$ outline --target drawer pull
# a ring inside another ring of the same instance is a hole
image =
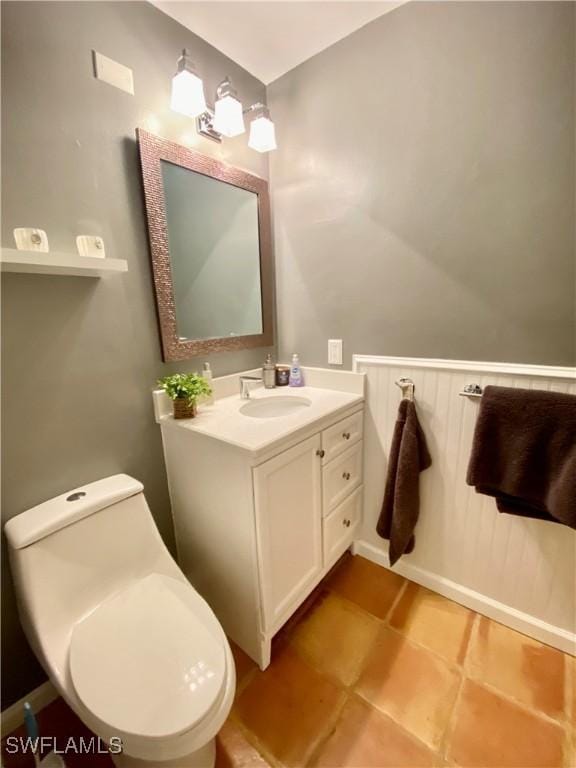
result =
[[[351,433],[349,432],[344,432],[342,435],[343,439],[348,440],[350,439],[351,435]]]
[[[344,519],[342,522],[344,527],[350,527],[351,523],[352,522],[348,519]]]
[[[344,472],[342,476],[343,479],[348,480],[349,480],[351,476],[350,472]]]
[[[323,458],[325,455],[325,450],[323,449],[318,449],[315,454],[321,458]]]

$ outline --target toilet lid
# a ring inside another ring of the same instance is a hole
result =
[[[208,607],[191,586],[169,577],[151,573],[103,604],[74,628],[70,648],[70,670],[75,689],[83,704],[98,718],[112,728],[131,734],[152,737],[173,736],[190,729],[206,716],[219,697],[225,684],[226,660],[223,640],[216,618],[209,621]]]

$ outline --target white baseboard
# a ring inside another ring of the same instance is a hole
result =
[[[401,560],[396,563],[393,570],[400,575],[494,620],[569,654],[576,655],[576,634],[547,623],[436,574],[419,568]],[[352,551],[357,554],[390,570],[387,552],[367,542],[360,540],[354,543]]]
[[[24,720],[23,706],[25,702],[29,702],[34,712],[36,713],[56,699],[59,695],[53,685],[50,681],[46,681],[27,695],[3,711],[0,716],[1,722],[1,739],[23,724]]]

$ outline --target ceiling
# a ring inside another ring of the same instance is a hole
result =
[[[378,17],[400,5],[407,0],[288,0],[217,0],[196,2],[187,0],[150,0],[154,5],[218,49],[264,83],[268,84],[304,61]]]

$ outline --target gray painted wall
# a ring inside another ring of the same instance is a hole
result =
[[[128,472],[143,481],[150,506],[167,545],[174,546],[160,434],[153,420],[150,392],[156,378],[172,370],[195,370],[202,361],[167,366],[161,363],[138,162],[134,133],[137,125],[265,177],[268,159],[248,149],[245,136],[218,145],[197,136],[193,121],[169,112],[170,82],[181,47],[189,46],[211,96],[220,80],[229,74],[246,103],[265,99],[264,86],[216,50],[147,3],[134,2],[2,2],[2,163],[3,245],[13,247],[12,228],[31,225],[47,230],[51,249],[74,252],[76,234],[99,234],[104,238],[108,255],[128,259],[129,274],[97,281],[83,278],[7,275],[3,277],[3,520],[70,488],[113,473]],[[17,621],[7,562],[3,557],[2,620],[3,708],[33,688],[45,677],[28,648]],[[92,48],[134,69],[136,95],[132,97],[92,77]],[[266,349],[216,355],[210,359],[216,376],[261,364]]]
[[[574,148],[575,5],[567,2],[411,2],[385,15],[291,71],[268,87],[268,100],[277,128],[280,149],[271,158],[276,255],[279,344],[281,358],[297,350],[306,364],[327,364],[327,338],[343,338],[347,366],[353,353],[564,364],[575,361]]]

